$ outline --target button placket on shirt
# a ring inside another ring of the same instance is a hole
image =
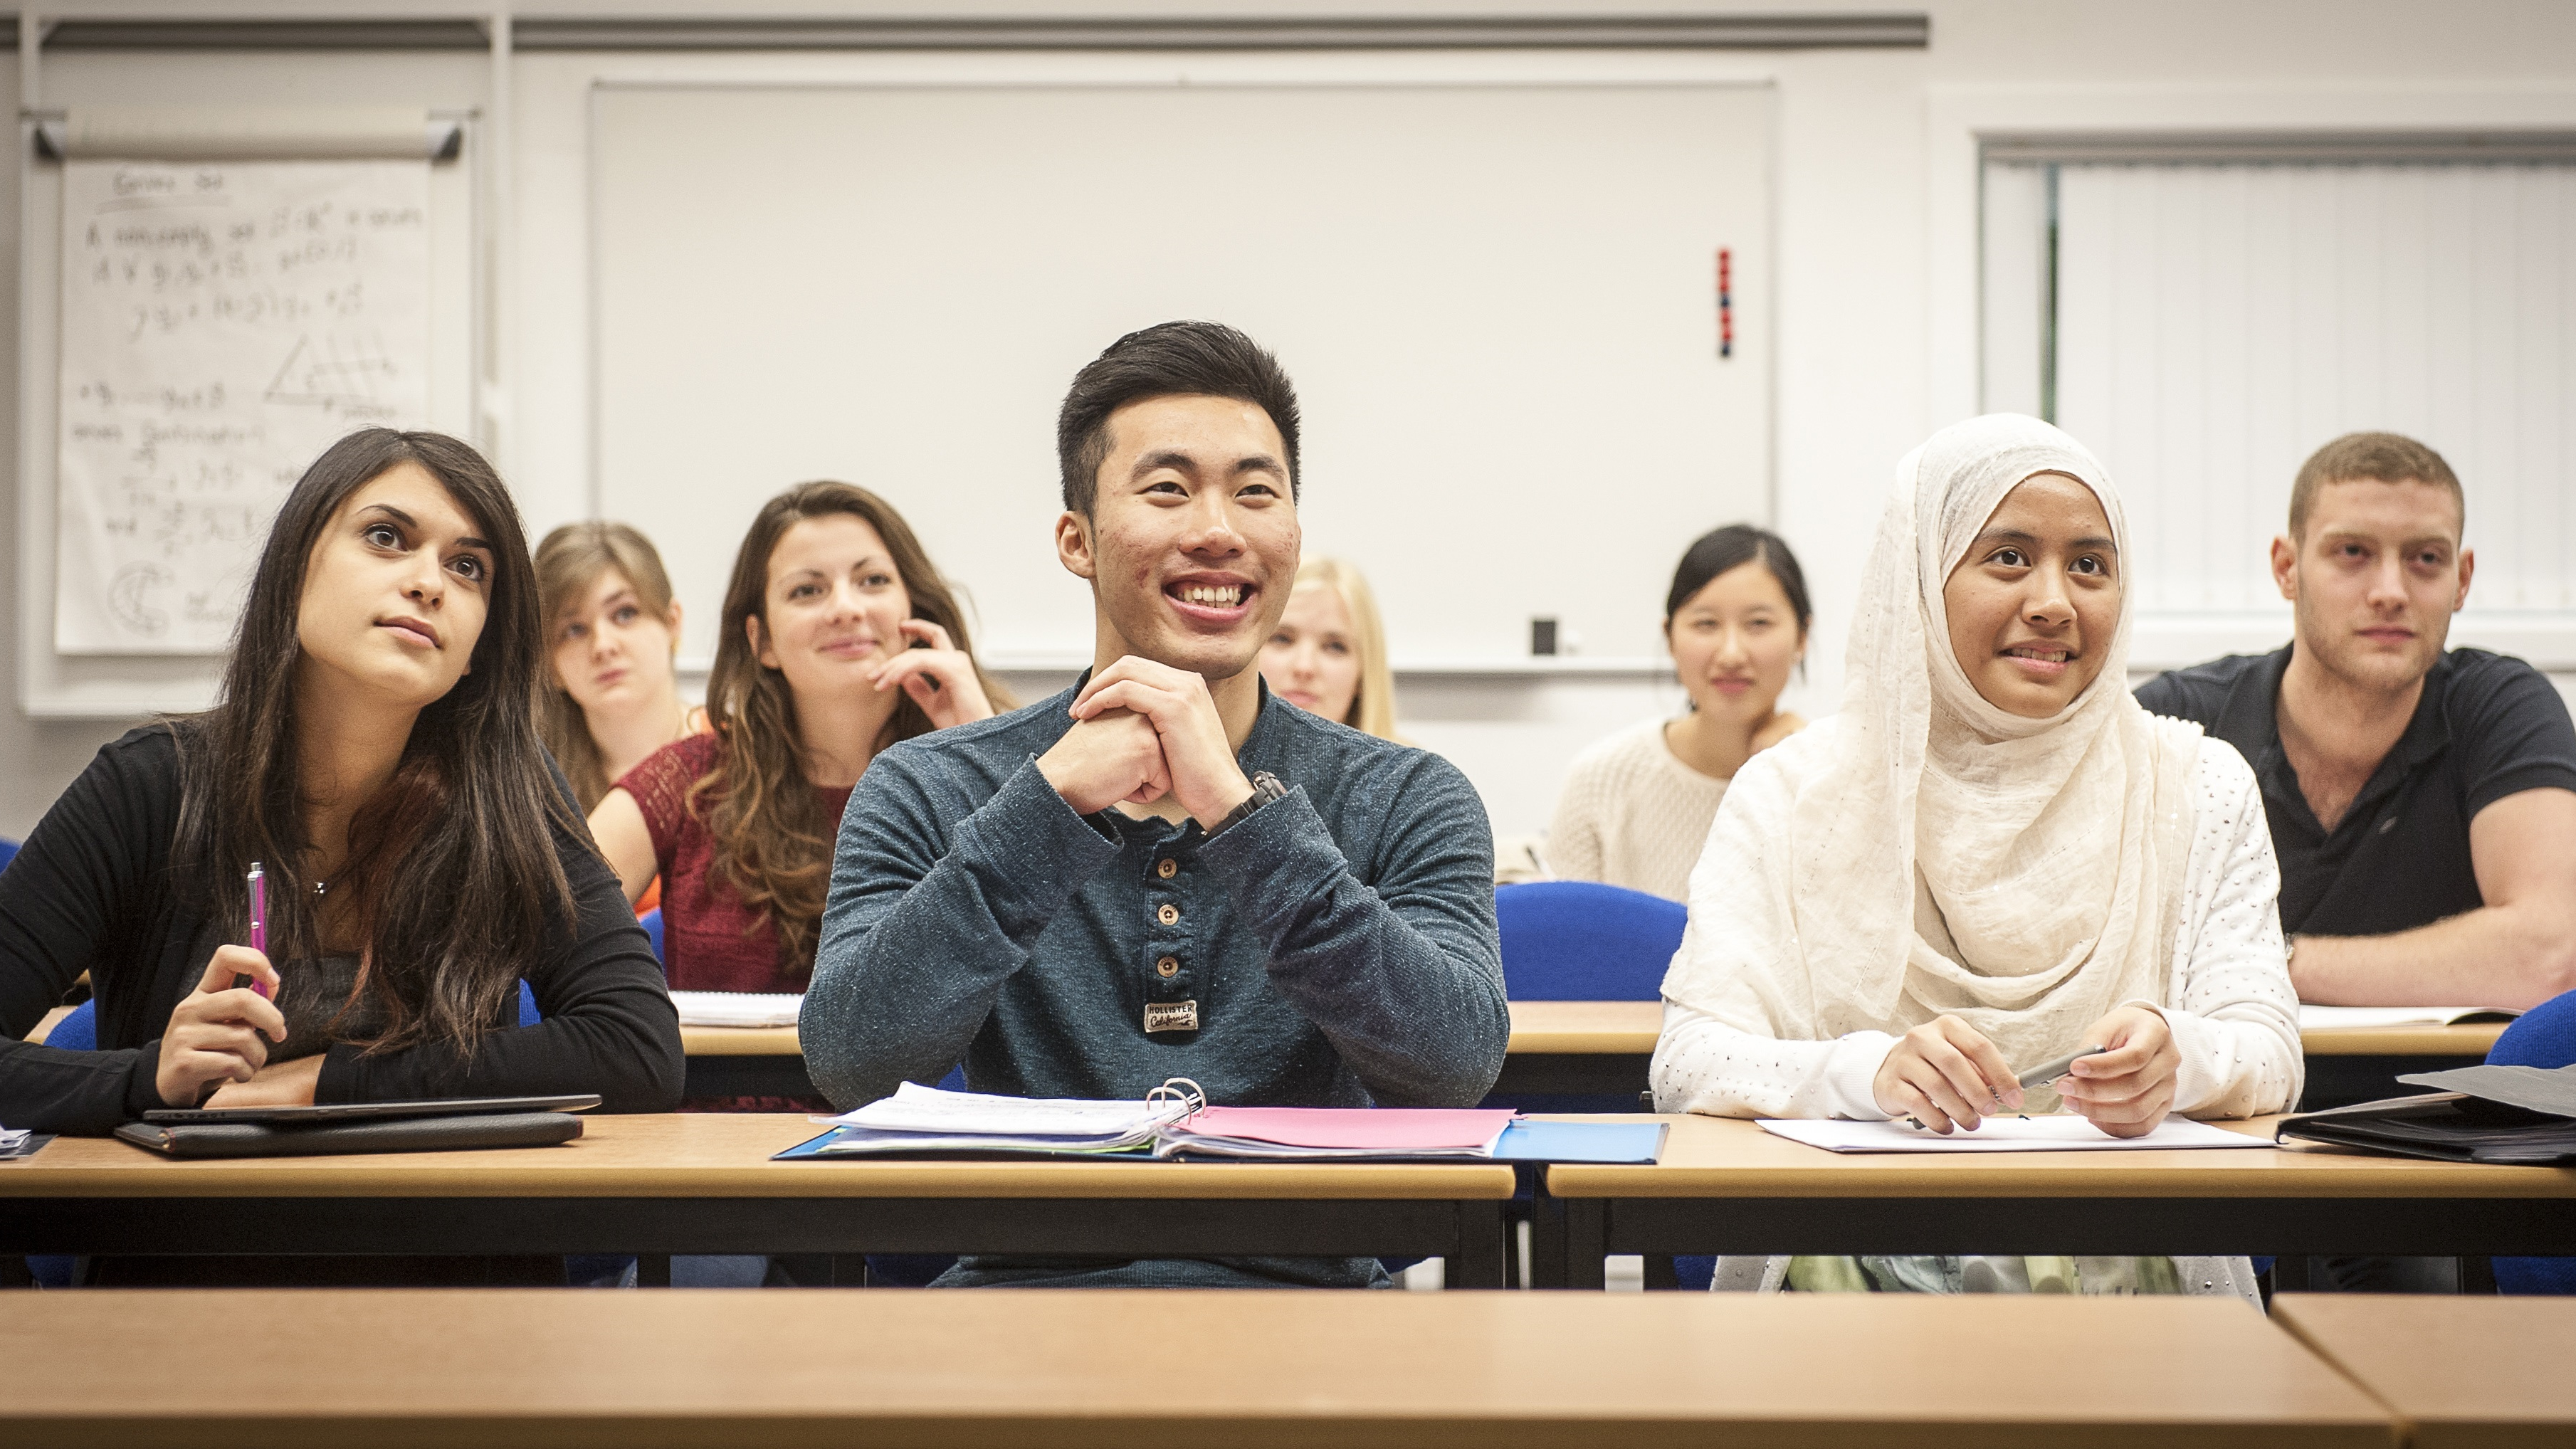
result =
[[[1185,978],[1188,962],[1180,930],[1185,916],[1176,897],[1181,866],[1177,858],[1165,854],[1149,864],[1146,882],[1149,905],[1148,954],[1153,975],[1147,992],[1152,1000],[1179,1000],[1188,998],[1191,983]]]

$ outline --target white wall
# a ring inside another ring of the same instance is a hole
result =
[[[1839,692],[1842,627],[1890,465],[1931,427],[1973,411],[1977,394],[1976,135],[1980,130],[2136,129],[2576,129],[2576,7],[2550,0],[2278,0],[2259,6],[2204,0],[1934,0],[1929,50],[1572,56],[1553,63],[1592,74],[1696,72],[1768,79],[1778,86],[1777,524],[1801,552],[1821,615],[1806,702],[1812,712]],[[588,471],[583,109],[596,57],[523,55],[517,63],[512,307],[503,320],[515,409],[500,452],[535,528],[579,514]],[[1408,682],[1406,729],[1424,743],[1452,751],[1484,790],[1499,829],[1537,829],[1571,746],[1675,700],[1676,692],[1642,678]],[[0,709],[0,831],[21,834],[113,725],[36,725]],[[982,5],[913,0],[906,13],[1205,14],[1204,0],[994,0]],[[1836,8],[1566,0],[1550,4],[1421,2],[1406,9],[1454,13]],[[793,63],[823,73],[949,65],[943,57],[805,56]],[[549,12],[687,11],[687,4],[554,0]],[[1526,56],[1405,57],[1462,68],[1534,63]],[[259,5],[259,13],[344,14],[357,7],[297,1]],[[1668,569],[1683,539],[1642,544],[1638,567]],[[1593,641],[1593,653],[1643,653],[1654,621],[1641,620],[1632,641]],[[1388,8],[1271,0],[1271,13]],[[774,0],[768,13],[848,8]],[[407,2],[385,13],[466,9]],[[299,64],[343,65],[344,57],[292,57]]]

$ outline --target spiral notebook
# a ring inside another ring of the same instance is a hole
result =
[[[1667,1128],[1664,1123],[1528,1121],[1507,1109],[1208,1107],[1196,1082],[1174,1077],[1141,1100],[1034,1099],[943,1091],[907,1082],[893,1095],[826,1122],[831,1130],[776,1155],[779,1160],[854,1159],[892,1155],[948,1157],[1050,1155],[1141,1161],[1161,1159],[1301,1161],[1461,1161],[1651,1163],[1658,1159]]]

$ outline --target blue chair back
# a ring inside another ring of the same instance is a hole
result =
[[[45,1045],[61,1049],[89,1051],[97,1049],[96,1002],[94,998],[82,1002],[68,1015],[56,1024],[47,1037]]]
[[[19,851],[21,842],[0,836],[0,869],[4,869]]]
[[[657,906],[639,916],[638,922],[646,932],[657,960],[666,960],[664,952],[664,920],[661,907]]]
[[[1684,905],[1649,894],[1594,882],[1550,881],[1503,885],[1495,891],[1507,998],[1514,1000],[1654,1000],[1660,998],[1660,984],[1681,941],[1688,914]]]
[[[2492,1065],[2518,1065],[2552,1069],[2576,1065],[2576,991],[2555,997],[2528,1012],[2508,1026],[2485,1059]],[[2498,1293],[2522,1295],[2576,1295],[2576,1258],[2497,1258],[2492,1263]]]
[[[2526,1013],[2506,1027],[2485,1060],[2492,1065],[2524,1065],[2552,1069],[2576,1064],[2576,991],[2553,998]]]

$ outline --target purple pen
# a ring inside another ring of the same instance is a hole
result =
[[[247,876],[250,948],[265,955],[267,949],[265,915],[265,884],[262,863],[254,861]],[[254,980],[251,987],[265,998],[272,994],[264,983]]]

